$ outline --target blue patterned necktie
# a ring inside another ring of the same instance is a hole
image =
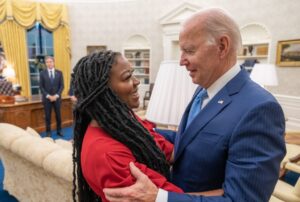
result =
[[[190,109],[187,121],[186,128],[187,128],[192,121],[199,112],[200,112],[202,103],[205,98],[208,97],[207,92],[207,90],[203,88],[198,94],[194,100]]]

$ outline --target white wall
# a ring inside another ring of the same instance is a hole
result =
[[[270,54],[270,62],[275,64],[276,58],[276,49],[278,40],[287,40],[300,38],[300,25],[299,21],[300,17],[300,0],[294,0],[285,1],[279,0],[253,0],[249,1],[223,0],[192,0],[188,1],[180,0],[137,0],[132,1],[97,3],[76,3],[68,4],[71,31],[72,55],[72,66],[74,66],[79,59],[86,54],[86,45],[106,45],[108,49],[112,49],[118,51],[122,51],[122,46],[129,37],[136,34],[140,34],[147,38],[150,42],[151,50],[151,72],[150,79],[152,83],[155,79],[156,75],[160,63],[163,57],[162,28],[159,22],[160,17],[164,15],[185,1],[203,7],[212,6],[221,7],[229,11],[238,23],[240,27],[250,23],[259,23],[264,25],[269,31],[271,35]],[[300,67],[287,68],[285,67],[278,68],[279,82],[279,86],[267,89],[274,93],[295,96],[300,96]]]

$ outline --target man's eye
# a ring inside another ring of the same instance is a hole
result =
[[[184,51],[188,54],[191,54],[195,51],[189,50]]]

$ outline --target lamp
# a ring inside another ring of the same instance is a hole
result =
[[[7,64],[6,68],[4,68],[2,73],[3,77],[4,77],[9,81],[13,83],[15,79],[16,73],[15,75],[15,70],[13,68],[11,64]]]
[[[148,106],[146,114],[146,119],[153,122],[170,126],[178,126],[184,111],[188,103],[191,99],[196,89],[197,85],[193,84],[187,70],[183,67],[179,65],[179,61],[163,61],[160,66],[154,86],[150,100]]]
[[[257,64],[259,63],[255,64],[250,75],[250,78],[255,82],[259,84],[263,87],[268,86],[274,86],[278,85],[277,75],[275,66],[272,64]]]

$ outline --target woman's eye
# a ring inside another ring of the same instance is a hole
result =
[[[132,74],[128,74],[125,78],[125,80],[129,80],[132,76]]]

